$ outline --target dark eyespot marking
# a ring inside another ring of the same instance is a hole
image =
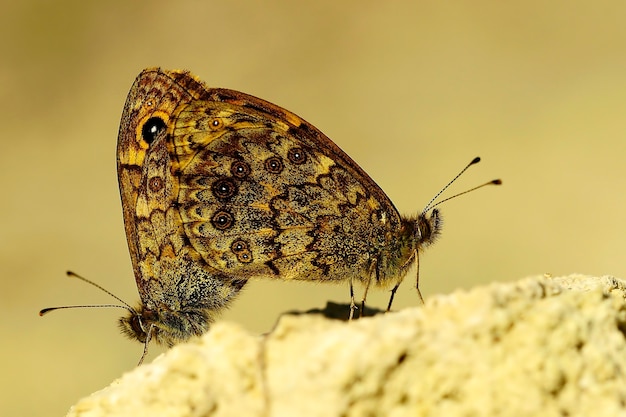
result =
[[[220,230],[224,230],[228,229],[234,225],[234,219],[232,215],[226,211],[220,210],[212,216],[211,222],[216,229]]]
[[[248,243],[242,240],[237,240],[232,243],[231,248],[232,251],[237,254],[245,251],[248,250]]]
[[[222,128],[223,126],[223,122],[221,119],[217,118],[215,118],[210,121],[209,125],[212,131],[213,130],[218,130]]]
[[[158,177],[153,177],[148,180],[148,186],[150,190],[151,191],[155,193],[158,192],[163,189],[164,185],[164,182],[162,178],[157,176]]]
[[[304,150],[301,148],[296,147],[289,150],[287,155],[290,162],[297,165],[302,164],[307,161],[307,156]]]
[[[250,168],[248,164],[242,161],[235,161],[231,166],[231,172],[234,177],[242,179],[247,177],[250,173]]]
[[[215,197],[219,199],[227,199],[233,197],[238,191],[237,187],[235,183],[232,179],[228,178],[223,178],[214,182],[212,186],[212,191]]]
[[[250,251],[246,251],[239,254],[237,254],[237,258],[240,262],[245,263],[249,263],[253,261],[252,255]]]
[[[249,249],[248,243],[242,240],[236,240],[231,244],[231,249],[236,256],[239,261],[243,263],[249,263],[253,260],[251,251]]]
[[[150,145],[163,130],[165,130],[166,126],[165,122],[161,118],[157,117],[152,117],[146,121],[142,128],[142,139]]]
[[[282,160],[278,157],[274,156],[269,158],[265,161],[265,167],[267,171],[274,174],[278,174],[282,172],[283,168],[284,168]]]

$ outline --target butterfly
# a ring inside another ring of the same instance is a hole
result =
[[[329,282],[350,282],[351,314],[355,307],[353,285],[360,282],[365,288],[363,303],[370,286],[392,287],[389,309],[396,290],[422,250],[435,241],[441,230],[441,215],[431,202],[424,211],[414,216],[402,216],[384,192],[359,165],[318,129],[295,114],[259,98],[229,89],[211,88],[186,71],[149,68],[139,74],[129,92],[122,115],[117,144],[117,169],[126,235],[135,277],[141,300],[137,307],[123,306],[130,312],[118,322],[124,334],[144,344],[144,357],[150,340],[170,346],[206,332],[217,315],[228,306],[251,278]]]

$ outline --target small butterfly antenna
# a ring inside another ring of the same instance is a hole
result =
[[[98,284],[71,271],[67,271],[66,273],[68,277],[72,277],[77,278],[99,289],[112,297],[124,305],[111,304],[91,305],[82,305],[64,306],[45,308],[39,311],[39,315],[42,316],[50,312],[55,310],[77,308],[107,308],[111,307],[120,308],[127,310],[134,314],[137,314],[135,310],[129,305],[121,299],[115,295]]]
[[[499,185],[503,184],[501,179],[496,179],[491,181],[490,181],[462,192],[461,192],[450,197],[444,199],[429,207],[429,209],[432,209],[447,201],[460,196],[476,190],[485,186],[492,185]]]
[[[473,188],[454,195],[436,203],[435,202],[451,185],[473,165],[477,164],[481,161],[481,157],[475,157],[472,161],[465,166],[454,178],[450,181],[430,200],[426,206],[422,211],[423,214],[436,207],[444,202],[488,185],[501,185],[502,181],[500,179],[496,179],[483,184]]]

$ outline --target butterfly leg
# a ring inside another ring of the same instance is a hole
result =
[[[360,316],[363,316],[365,313],[365,304],[369,289],[372,281],[372,277],[376,274],[376,280],[378,283],[378,271],[377,264],[375,261],[370,267],[369,274],[369,278],[366,284],[363,295],[361,303],[361,307]]]
[[[365,311],[365,304],[369,288],[370,288],[371,278],[367,281],[367,282],[363,295],[361,302],[361,310],[359,316],[360,317],[364,315]]]
[[[424,300],[422,296],[421,292],[419,288],[419,253],[416,249],[415,253],[416,271],[416,288],[419,299],[422,305],[424,304]]]
[[[148,347],[151,340],[154,326],[154,324],[151,324],[146,335],[146,339],[144,343],[144,347],[143,352],[139,361],[137,365],[138,366],[142,364],[148,352]]]
[[[414,257],[416,265],[416,288],[419,299],[421,304],[425,304],[419,288],[419,252],[415,249]],[[392,288],[387,310],[388,313],[391,308],[396,292],[402,280],[401,280],[396,283],[396,285]],[[407,264],[408,266],[408,261]]]
[[[391,308],[395,294],[399,286],[399,283],[398,283],[392,288],[390,297],[386,311],[388,312],[392,309]]]
[[[353,280],[351,277],[350,282],[350,299],[351,297],[350,308],[349,321],[351,321],[354,315],[354,311],[359,308],[355,305],[354,292]]]

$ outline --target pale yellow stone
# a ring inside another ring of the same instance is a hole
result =
[[[495,283],[488,286],[427,298],[425,306],[348,322],[327,319],[321,315],[283,316],[271,333],[263,337],[249,334],[233,323],[218,323],[201,339],[172,349],[152,363],[137,368],[106,388],[82,400],[70,410],[69,416],[410,416],[626,416],[626,282],[610,277],[571,276],[558,278],[534,277],[511,283]]]
[[[237,415],[246,416],[261,415],[265,407],[261,369],[258,365],[260,346],[258,338],[250,335],[238,326],[228,323],[214,325],[211,331],[202,338],[183,345],[177,346],[158,358],[152,363],[141,366],[123,376],[108,387],[83,399],[70,410],[68,416],[96,417],[101,416],[231,416]]]

